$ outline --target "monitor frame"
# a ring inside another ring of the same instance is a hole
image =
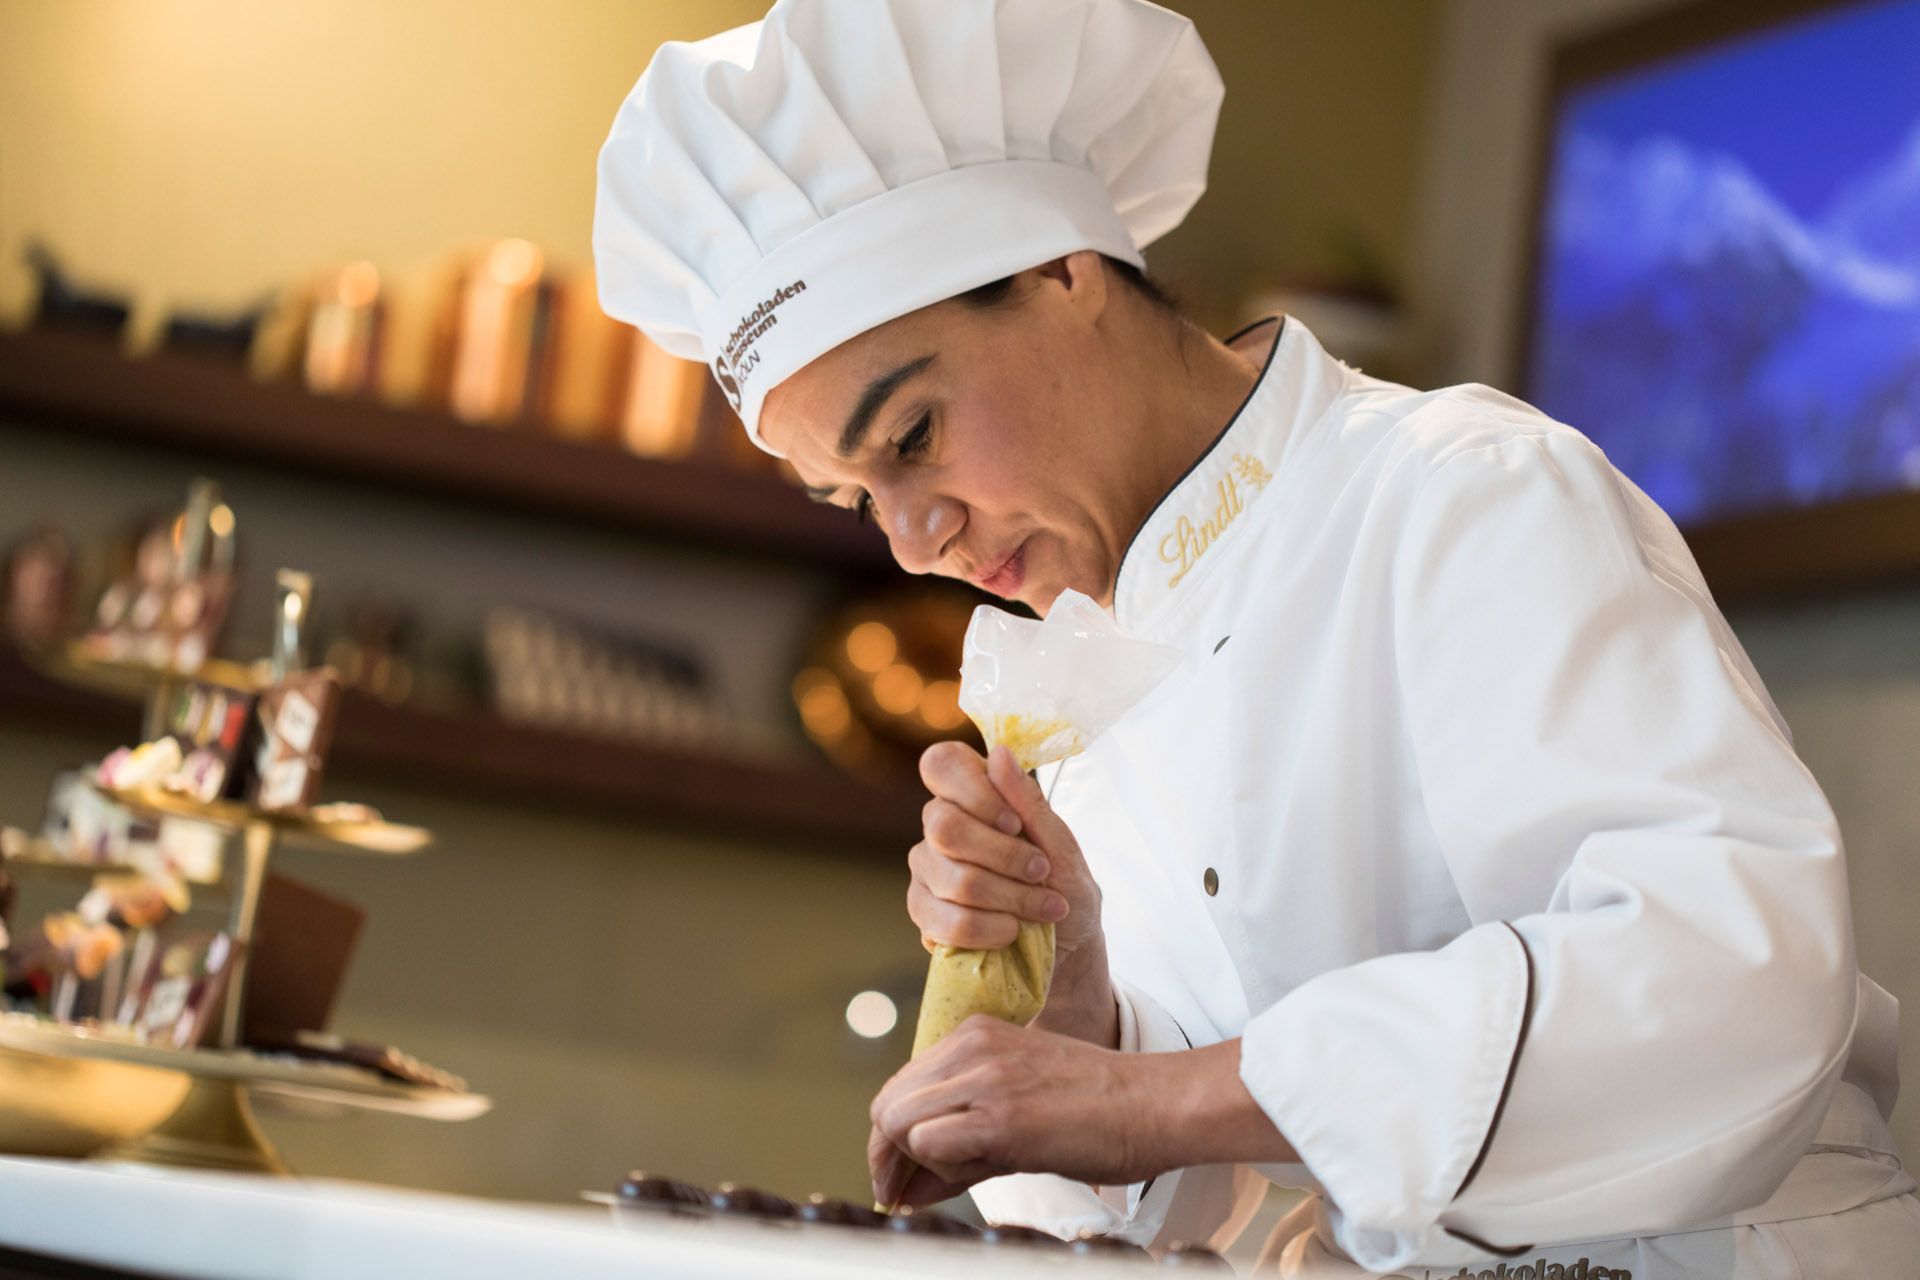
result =
[[[1920,580],[1920,490],[1899,490],[1805,507],[1715,519],[1681,529],[1715,597],[1723,603],[1784,599]],[[1568,94],[1593,82],[1800,18],[1864,7],[1877,0],[1694,0],[1628,21],[1575,32],[1554,48],[1536,120],[1522,282],[1518,295],[1510,380],[1531,401],[1530,371],[1544,279],[1545,221],[1559,115]]]

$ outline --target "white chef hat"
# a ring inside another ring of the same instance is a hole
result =
[[[1077,250],[1091,249],[1139,267],[1141,248],[1177,225],[1202,192],[1223,84],[1190,21],[1144,0],[778,0],[764,20],[697,42],[663,44],[620,109],[600,154],[593,242],[600,301],[608,315],[635,325],[672,354],[709,363],[757,445],[759,412],[770,388],[841,343],[898,316]]]

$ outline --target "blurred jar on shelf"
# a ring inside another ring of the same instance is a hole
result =
[[[480,425],[506,426],[529,417],[537,398],[535,352],[543,346],[552,300],[552,288],[544,278],[545,256],[538,246],[521,238],[492,243],[468,264],[453,302],[454,329],[447,386],[447,406],[456,417]]]
[[[356,396],[373,394],[377,390],[385,313],[380,272],[371,262],[357,261],[322,274],[314,284],[302,366],[304,382],[308,389],[323,395]]]
[[[390,705],[401,705],[412,697],[415,686],[415,627],[411,612],[392,598],[364,593],[352,600],[325,650],[325,664],[338,672],[343,683]]]
[[[17,541],[8,552],[4,577],[6,635],[15,643],[29,650],[52,649],[67,637],[75,593],[75,554],[71,540],[61,527],[43,522]]]
[[[703,364],[674,357],[635,328],[603,313],[591,269],[568,270],[530,240],[513,238],[455,250],[424,270],[384,274],[370,262],[347,263],[285,293],[259,317],[248,363],[262,380],[294,379],[320,394],[375,395],[389,403],[442,412],[479,427],[536,431],[577,443],[617,447],[642,457],[695,461],[772,475],[780,463],[752,445]]]
[[[719,749],[737,748],[741,740],[736,723],[716,696],[707,673],[695,656],[669,645],[525,609],[497,607],[488,614],[483,628],[482,649],[494,710],[505,720],[565,732],[644,743],[697,745]]]

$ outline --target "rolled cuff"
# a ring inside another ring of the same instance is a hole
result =
[[[1247,1088],[1327,1192],[1337,1242],[1357,1262],[1370,1270],[1389,1271],[1412,1259],[1442,1229],[1437,1220],[1469,1181],[1488,1147],[1523,1039],[1531,988],[1530,961],[1517,933],[1502,923],[1472,929],[1438,952],[1386,956],[1316,977],[1252,1020],[1243,1033],[1240,1074]]]

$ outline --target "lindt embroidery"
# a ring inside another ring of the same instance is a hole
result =
[[[1259,459],[1246,454],[1234,454],[1231,461],[1236,476],[1240,482],[1263,488],[1273,479],[1271,473]]]
[[[1177,586],[1245,508],[1247,498],[1264,489],[1273,476],[1261,460],[1245,453],[1231,456],[1229,473],[1217,484],[1218,500],[1210,516],[1196,524],[1187,514],[1179,516],[1172,531],[1160,540],[1159,554],[1163,563],[1179,566],[1167,583],[1169,588]]]

